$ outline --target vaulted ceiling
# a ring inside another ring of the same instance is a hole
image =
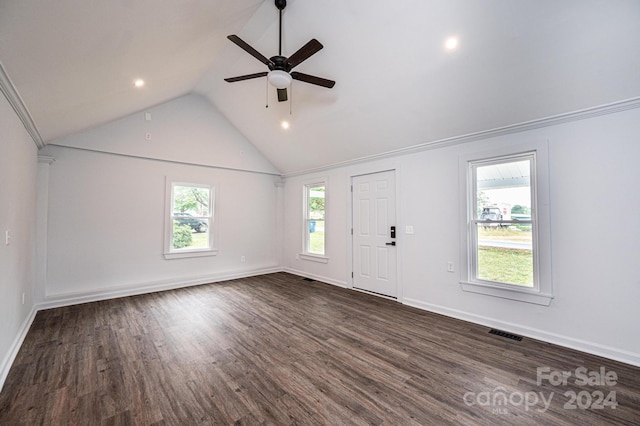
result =
[[[264,78],[227,84],[222,78],[265,71],[265,66],[225,38],[234,33],[268,57],[278,54],[278,15],[273,0],[121,0],[99,1],[59,0],[1,0],[0,5],[0,61],[47,143],[189,93],[202,94],[283,173],[306,170],[454,137],[633,98],[640,98],[640,1],[636,0],[289,0],[283,16],[283,55],[288,56],[314,37],[325,46],[295,70],[337,81],[333,90],[294,81],[289,102],[277,102],[275,89],[268,87]],[[455,35],[460,43],[455,50],[444,49],[445,39]],[[143,78],[147,84],[139,90],[132,86],[135,79]],[[291,122],[287,131],[280,126],[282,119]]]

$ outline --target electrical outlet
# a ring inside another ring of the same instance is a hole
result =
[[[405,227],[405,234],[414,234],[414,230],[413,226],[408,225],[406,226]]]
[[[145,140],[150,141],[151,141],[151,134],[150,132],[146,132],[145,136]]]
[[[450,272],[454,272],[454,262],[450,261],[448,262],[447,263],[447,271]]]
[[[245,256],[241,256],[241,262],[245,262],[246,261],[246,257]]]

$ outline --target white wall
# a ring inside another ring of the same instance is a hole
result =
[[[152,122],[145,122],[142,112],[58,142],[42,150],[42,154],[56,158],[49,168],[47,239],[47,267],[43,306],[114,296],[271,271],[279,267],[278,244],[279,176],[272,174],[273,167],[200,96],[187,96],[152,109]],[[166,260],[163,255],[163,237],[165,218],[165,180],[167,176],[190,182],[214,183],[215,187],[215,224],[218,234],[218,256]],[[152,141],[144,140],[145,126],[153,122]]]
[[[53,142],[52,144],[98,151],[122,154],[144,158],[149,158],[235,169],[278,174],[277,170],[271,164],[225,117],[202,96],[190,94],[170,101],[101,126],[87,130]],[[146,113],[150,113],[151,121],[146,121]]]
[[[399,269],[401,302],[411,305],[640,365],[640,310],[637,305],[640,298],[640,222],[634,219],[640,211],[640,169],[637,165],[640,154],[640,108],[608,115],[452,146],[337,168],[313,174],[286,178],[285,185],[283,264],[287,270],[339,285],[351,286],[349,181],[352,175],[396,168],[398,179],[398,230],[403,231],[406,225],[414,225],[415,235],[400,233],[398,239]],[[447,273],[447,261],[454,261],[458,267],[460,244],[458,162],[461,154],[532,140],[549,140],[553,285],[555,297],[548,307],[464,292],[459,287],[459,273]],[[314,176],[327,176],[330,180],[328,191],[327,248],[328,264],[323,264],[297,259],[302,239],[302,182]]]
[[[37,148],[5,97],[0,95],[0,275],[0,388],[3,382],[23,336],[33,317],[33,291],[35,276],[36,181],[37,169]],[[11,236],[10,245],[5,245],[5,233],[9,229]]]

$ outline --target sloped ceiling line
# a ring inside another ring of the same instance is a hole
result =
[[[45,144],[27,108],[15,87],[6,72],[1,62],[0,63],[0,89],[16,113],[38,148],[39,149],[43,148]]]

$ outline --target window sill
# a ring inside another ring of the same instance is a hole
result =
[[[316,255],[304,253],[300,253],[299,256],[300,259],[303,260],[311,261],[321,263],[328,263],[329,259],[330,258],[320,255]]]
[[[172,259],[189,258],[197,257],[214,256],[218,254],[218,249],[209,249],[207,250],[191,250],[187,251],[175,252],[164,253],[164,258],[168,260]]]
[[[515,288],[513,289],[468,282],[460,282],[463,291],[492,296],[529,303],[541,305],[545,306],[549,306],[553,298],[552,294],[538,292],[534,292],[529,290],[522,290]]]

